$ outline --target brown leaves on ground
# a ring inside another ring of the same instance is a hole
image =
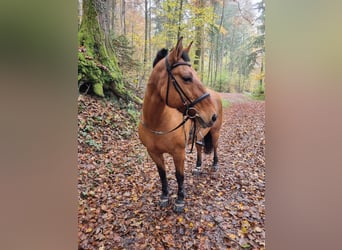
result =
[[[78,182],[79,198],[78,223],[79,249],[253,249],[265,249],[265,230],[264,226],[265,216],[265,112],[264,102],[256,101],[242,101],[236,102],[228,96],[223,96],[231,101],[232,105],[224,111],[224,121],[221,132],[219,151],[219,169],[216,173],[211,170],[212,155],[204,157],[202,168],[204,174],[194,177],[191,172],[195,165],[196,157],[195,152],[187,155],[185,174],[186,207],[184,214],[176,214],[171,210],[176,198],[177,186],[172,159],[168,156],[166,157],[170,196],[170,206],[161,209],[158,205],[161,188],[156,166],[147,155],[145,148],[141,145],[129,116],[124,110],[118,110],[112,103],[83,96],[79,98],[79,146],[78,150],[79,160],[79,177]]]

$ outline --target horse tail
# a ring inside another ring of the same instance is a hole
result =
[[[206,154],[210,154],[212,152],[213,148],[213,142],[211,132],[210,130],[205,136],[204,139],[204,153]]]

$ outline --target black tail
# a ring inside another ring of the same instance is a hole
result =
[[[213,144],[211,132],[210,131],[205,135],[204,140],[204,153],[206,154],[210,154],[212,152],[213,148]]]

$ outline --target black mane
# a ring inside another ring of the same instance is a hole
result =
[[[164,48],[160,50],[159,50],[153,62],[153,66],[154,68],[156,64],[168,54],[168,50]]]
[[[162,59],[167,56],[168,52],[168,50],[164,48],[158,51],[156,56],[153,62],[153,66],[154,68],[156,64]],[[189,62],[190,62],[190,58],[187,52],[183,51],[181,56],[184,61]]]

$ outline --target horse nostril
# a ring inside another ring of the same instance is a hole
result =
[[[217,119],[217,115],[215,113],[212,117],[212,120],[214,123]]]

